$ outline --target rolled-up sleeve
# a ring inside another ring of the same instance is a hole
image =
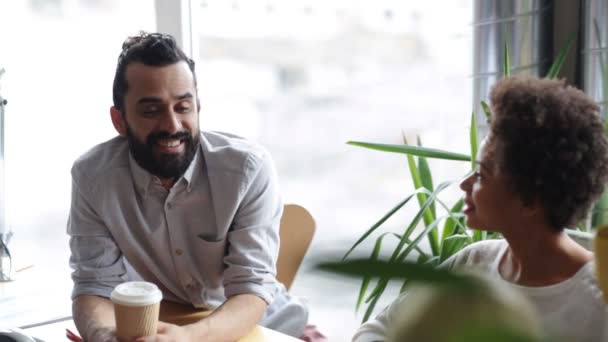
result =
[[[67,232],[70,237],[70,247],[71,251],[70,264],[73,270],[72,277],[74,284],[72,295],[72,299],[82,295],[94,295],[109,297],[112,290],[115,286],[124,281],[127,272],[123,261],[122,254],[104,223],[91,204],[93,196],[80,187],[73,172],[71,205],[67,228]]]
[[[246,160],[245,169],[250,176],[246,186],[242,190],[244,195],[237,211],[228,235],[229,246],[224,261],[226,268],[224,276],[225,297],[229,297],[240,294],[255,294],[269,304],[273,301],[273,290],[275,286],[276,263],[279,245],[279,226],[283,208],[277,187],[276,173],[270,156],[266,152],[261,159],[253,155]]]

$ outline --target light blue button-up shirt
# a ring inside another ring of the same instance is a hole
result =
[[[95,147],[76,161],[72,169],[73,188],[68,230],[70,237],[72,276],[74,283],[72,296],[93,295],[108,297],[115,286],[124,281],[142,278],[158,285],[166,299],[191,304],[197,307],[216,308],[229,297],[239,294],[255,294],[270,304],[277,295],[281,297],[276,304],[283,306],[293,302],[275,278],[279,241],[278,229],[282,212],[282,205],[276,184],[276,175],[269,154],[260,146],[228,134],[202,131],[200,147],[185,174],[168,190],[162,187],[160,180],[143,169],[131,157],[126,138],[117,137]],[[306,310],[302,307],[300,321],[306,322]],[[270,311],[278,313],[282,309],[270,307]]]

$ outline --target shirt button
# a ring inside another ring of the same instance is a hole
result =
[[[172,205],[173,207],[172,203],[167,203],[167,209],[172,209]]]
[[[179,256],[181,256],[183,253],[182,249],[179,249],[179,248],[175,250],[175,254]]]

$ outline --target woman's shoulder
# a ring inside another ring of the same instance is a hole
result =
[[[596,270],[595,259],[585,264],[570,280],[575,284],[576,288],[573,292],[577,294],[591,298],[591,301],[604,304],[602,291],[600,287],[599,281],[596,274]]]
[[[443,262],[440,267],[449,269],[461,266],[482,266],[492,264],[496,259],[500,257],[507,246],[507,242],[503,239],[490,239],[488,240],[478,241],[467,246]]]

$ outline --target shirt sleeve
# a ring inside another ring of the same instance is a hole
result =
[[[275,170],[269,155],[265,153],[261,159],[253,155],[249,156],[245,164],[246,169],[250,177],[247,188],[243,189],[244,196],[238,208],[228,235],[228,252],[223,261],[227,267],[224,274],[225,297],[229,297],[240,294],[253,294],[258,296],[269,304],[272,302],[272,289],[275,285],[276,263],[279,245],[279,228],[283,207],[278,191]]]
[[[122,254],[104,223],[91,205],[90,199],[86,196],[73,177],[72,186],[72,195],[70,212],[67,227],[67,232],[70,237],[70,243],[71,254],[69,263],[73,270],[72,277],[74,285],[72,293],[72,299],[82,295],[93,295],[108,297],[115,286],[124,281],[127,272],[123,261]]]
[[[387,341],[388,339],[390,325],[396,320],[395,316],[400,306],[404,301],[406,297],[406,293],[402,293],[401,295],[373,319],[371,319],[361,325],[352,338],[352,342],[366,342]]]

